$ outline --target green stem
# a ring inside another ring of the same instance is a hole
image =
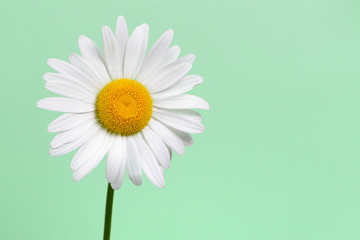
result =
[[[108,186],[107,193],[106,207],[105,212],[104,233],[104,240],[110,240],[111,225],[112,211],[113,201],[114,191],[109,182]]]

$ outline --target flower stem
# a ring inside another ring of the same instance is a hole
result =
[[[108,186],[107,193],[106,207],[105,212],[104,233],[104,240],[110,240],[111,225],[112,211],[113,201],[114,191],[109,182]]]

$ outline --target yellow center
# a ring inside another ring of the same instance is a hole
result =
[[[123,135],[132,135],[142,130],[147,125],[151,118],[152,112],[152,99],[147,89],[140,83],[134,80],[126,79],[118,79],[120,80],[115,80],[106,85],[100,92],[97,97],[96,104],[96,114],[101,126],[111,132]]]

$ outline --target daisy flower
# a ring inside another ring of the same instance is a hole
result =
[[[193,140],[190,134],[204,132],[200,114],[191,109],[209,109],[208,103],[199,97],[185,93],[203,81],[202,77],[197,75],[187,75],[196,56],[190,54],[179,58],[180,49],[177,45],[170,47],[173,37],[173,30],[166,31],[147,52],[149,27],[146,23],[137,27],[129,37],[126,23],[124,17],[118,17],[115,34],[108,26],[102,28],[103,51],[91,40],[85,36],[79,36],[80,55],[74,53],[69,56],[69,62],[51,58],[46,62],[58,73],[46,73],[44,77],[46,89],[64,97],[50,97],[38,101],[36,106],[47,110],[63,112],[64,113],[48,125],[48,132],[59,132],[51,142],[50,156],[63,155],[78,149],[71,162],[74,180],[78,181],[91,172],[107,154],[106,165],[106,177],[112,188],[117,190],[121,187],[126,170],[128,176],[135,185],[142,185],[142,171],[153,184],[160,188],[164,187],[164,176],[163,169],[169,168],[172,151],[180,155],[184,155],[184,146],[192,146]]]

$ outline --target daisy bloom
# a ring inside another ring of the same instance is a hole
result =
[[[48,125],[48,132],[59,132],[51,142],[50,156],[59,156],[78,149],[71,162],[74,180],[78,181],[91,172],[107,154],[106,165],[106,177],[112,188],[116,190],[120,188],[124,179],[125,171],[135,185],[142,185],[142,171],[153,184],[161,188],[165,186],[163,169],[169,168],[172,151],[180,155],[184,155],[184,146],[191,146],[193,141],[190,134],[204,132],[200,114],[191,109],[209,109],[208,103],[201,98],[186,93],[204,80],[199,75],[187,75],[196,56],[190,54],[179,58],[180,48],[176,46],[170,46],[173,38],[173,30],[166,31],[147,52],[149,27],[146,23],[137,27],[129,37],[126,23],[124,17],[118,17],[115,34],[108,26],[102,28],[103,51],[91,40],[85,36],[80,36],[78,41],[81,55],[73,53],[69,57],[69,62],[51,58],[46,62],[58,73],[48,73],[44,75],[46,89],[63,97],[50,97],[37,101],[37,107],[64,113]]]

